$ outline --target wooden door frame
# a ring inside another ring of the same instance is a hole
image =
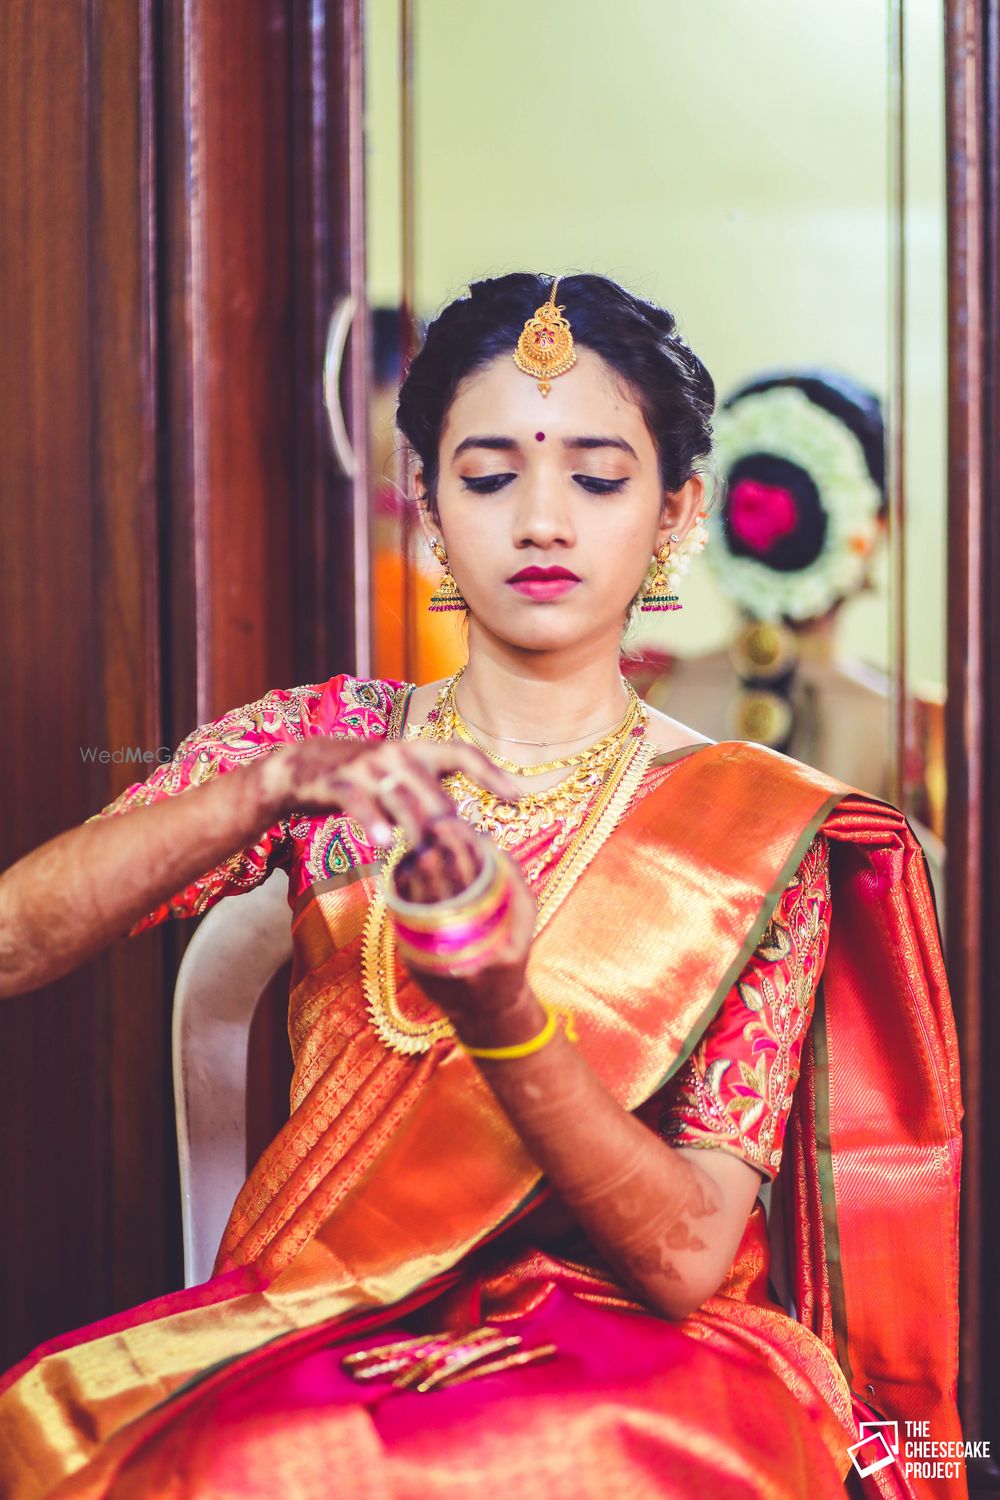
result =
[[[1000,694],[1000,515],[996,509],[1000,489],[1000,276],[997,262],[1000,251],[1000,0],[945,0],[948,272],[948,687],[946,721],[948,786],[946,903],[949,961],[961,1055],[965,1112],[961,1234],[962,1255],[960,1401],[967,1435],[986,1438],[1000,1434],[997,1341],[1000,1306],[994,1271],[1000,1252],[1000,1210],[991,1169],[1000,1148],[1000,1114],[984,1105],[1000,1054],[1000,1016],[990,983],[1000,964]]]

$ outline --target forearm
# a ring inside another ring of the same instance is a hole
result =
[[[720,1219],[725,1217],[721,1188],[692,1161],[663,1142],[619,1105],[561,1030],[542,1050],[518,1060],[479,1061],[483,1074],[540,1168],[599,1251],[656,1309],[675,1319],[688,1315],[717,1288],[736,1250]],[[465,1025],[460,1033],[469,1045],[502,1046],[538,1032],[546,1016],[528,991],[501,1016]]]
[[[60,834],[22,858],[0,876],[0,995],[11,995],[39,987],[77,967],[126,932],[142,916],[262,833],[279,813],[258,762],[228,772],[203,785],[123,814],[94,820]]]
[[[265,830],[294,810],[313,817],[343,811],[377,836],[398,823],[412,843],[419,843],[429,818],[453,807],[439,780],[460,769],[503,797],[516,793],[516,785],[473,747],[453,744],[411,746],[364,738],[312,735],[295,744],[280,743],[248,764],[233,767],[201,785],[119,815],[88,821],[34,850],[0,876],[0,997],[35,988],[64,974],[128,932],[137,920],[235,853],[258,840]]]

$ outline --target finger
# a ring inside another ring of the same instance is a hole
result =
[[[458,816],[434,821],[433,838],[442,851],[445,868],[450,878],[455,880],[458,889],[463,889],[473,882],[481,869],[485,853],[477,846],[482,836],[475,833]]]
[[[497,766],[476,748],[454,741],[449,741],[442,744],[428,743],[416,745],[417,750],[425,753],[439,777],[460,769],[476,783],[508,800],[516,800],[521,794],[521,788],[509,773]]]
[[[519,959],[530,946],[535,928],[537,913],[535,897],[518,869],[511,876],[512,899],[508,921],[507,937],[497,961],[508,962]]]
[[[359,824],[375,845],[386,847],[392,844],[393,828],[374,798],[353,780],[337,777],[330,782],[330,792],[335,798],[340,809],[350,818]]]
[[[412,849],[401,858],[393,877],[395,887],[405,901],[439,901],[445,893],[438,873],[441,862],[441,849],[435,845],[420,844],[416,849]]]
[[[480,838],[456,817],[435,822],[433,830],[422,843],[404,857],[397,870],[396,882],[401,894],[407,899],[425,902],[440,901],[459,894],[469,886],[482,868],[482,856],[472,841]]]
[[[395,747],[375,751],[353,765],[348,775],[349,780],[377,806],[379,819],[401,828],[408,843],[412,847],[422,842],[425,824],[433,814],[454,810],[454,805],[441,785]]]
[[[431,833],[434,818],[454,813],[454,806],[439,785],[432,785],[426,780],[422,783],[408,772],[386,786],[375,783],[374,794],[379,806],[387,817],[402,828],[411,848],[423,845]],[[442,796],[446,805],[441,805]]]
[[[412,820],[421,820],[428,825],[432,818],[456,812],[454,803],[433,771],[407,749],[386,746],[382,751],[372,754],[355,772],[360,781],[391,818],[406,827],[409,835],[417,832]]]

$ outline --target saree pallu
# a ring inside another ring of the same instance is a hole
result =
[[[253,1177],[236,1208],[215,1280],[36,1351],[0,1395],[1,1477],[11,1495],[317,1494],[344,1474],[359,1495],[517,1493],[525,1459],[551,1494],[581,1494],[581,1464],[596,1494],[837,1494],[848,1471],[858,1415],[929,1421],[933,1440],[957,1439],[957,1209],[961,1114],[955,1034],[921,854],[900,813],[756,746],[722,744],[697,751],[624,818],[535,943],[528,974],[539,992],[575,1011],[582,1052],[624,1105],[634,1109],[682,1065],[759,939],[785,880],[820,827],[830,841],[834,916],[826,968],[771,1205],[797,1315],[793,1319],[769,1294],[768,1232],[758,1203],[728,1278],[697,1313],[675,1325],[646,1313],[599,1267],[509,1246],[539,1196],[538,1174],[468,1058],[456,1050],[431,1055],[402,1083],[389,1066],[384,1087],[402,1101],[390,1134],[370,1158],[332,1164],[323,1191],[263,1228]],[[553,1362],[425,1397],[382,1393],[375,1412],[345,1385],[339,1359],[360,1340],[423,1315],[455,1328],[516,1319],[527,1344],[549,1335],[560,1351]],[[900,1464],[873,1474],[862,1493],[959,1499],[965,1479],[906,1480]],[[322,924],[342,940],[363,921],[372,882],[354,879],[330,894]],[[325,981],[335,990],[336,944]]]

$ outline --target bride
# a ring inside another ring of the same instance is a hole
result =
[[[712,744],[641,701],[619,671],[622,633],[633,608],[674,609],[687,560],[702,542],[714,386],[668,314],[602,277],[513,274],[477,283],[433,322],[400,392],[398,424],[417,456],[420,523],[444,570],[433,606],[467,611],[469,660],[450,680],[417,685],[348,675],[268,695],[192,732],[167,766],[0,876],[0,988],[10,996],[50,981],[118,938],[253,887],[280,864],[289,872],[294,958],[288,1029],[295,1058],[290,1117],[236,1199],[211,1281],[50,1341],[0,1382],[0,1486],[6,1496],[468,1496],[490,1486],[499,1496],[843,1495],[965,1495],[964,1479],[925,1481],[899,1456],[881,1463],[862,1421],[929,1419],[932,1439],[956,1438],[956,1213],[961,1119],[955,1036],[920,849],[899,812],[780,755],[745,743]]]

